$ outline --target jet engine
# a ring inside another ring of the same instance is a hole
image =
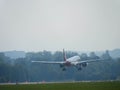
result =
[[[83,68],[84,67],[85,67],[89,64],[85,62],[81,64]]]

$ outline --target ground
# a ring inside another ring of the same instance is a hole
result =
[[[11,85],[0,85],[0,90],[120,90],[120,81],[108,81],[110,82],[106,81],[108,82],[79,82],[65,83],[48,83],[34,84],[18,84],[16,85],[17,84]]]

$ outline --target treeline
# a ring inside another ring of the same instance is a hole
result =
[[[97,56],[94,52],[91,52],[89,56],[85,53],[80,54],[80,55],[76,52],[70,52],[70,51],[66,53],[67,57],[68,58],[75,55],[79,55],[81,58],[81,60],[97,59],[98,58],[106,59],[108,61],[95,62],[91,63],[86,67],[81,69],[83,70],[79,71],[74,67],[68,67],[66,71],[62,71],[62,70],[59,65],[53,65],[36,63],[32,63],[30,62],[34,60],[57,61],[61,61],[63,60],[63,56],[62,52],[58,51],[57,51],[54,53],[53,53],[49,51],[44,51],[40,52],[36,52],[38,53],[30,52],[26,53],[26,54],[25,58],[22,58],[12,59],[6,56],[5,55],[4,53],[0,53],[0,83],[7,82],[31,82],[36,81],[34,82],[49,81],[72,81],[95,80],[120,80],[120,69],[119,71],[120,65],[120,58],[119,58],[115,60],[110,56],[108,51],[102,55],[101,56]]]

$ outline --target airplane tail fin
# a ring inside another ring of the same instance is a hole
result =
[[[65,62],[66,60],[66,54],[63,48],[63,56]]]

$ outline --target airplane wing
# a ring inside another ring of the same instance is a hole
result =
[[[66,63],[64,62],[58,61],[60,62],[56,61],[30,61],[33,63],[37,63],[50,64],[61,64]]]
[[[102,61],[106,61],[102,59],[88,59],[90,60],[86,60],[82,61],[84,60],[78,62],[79,64],[83,63],[87,62],[85,63],[97,62]]]

